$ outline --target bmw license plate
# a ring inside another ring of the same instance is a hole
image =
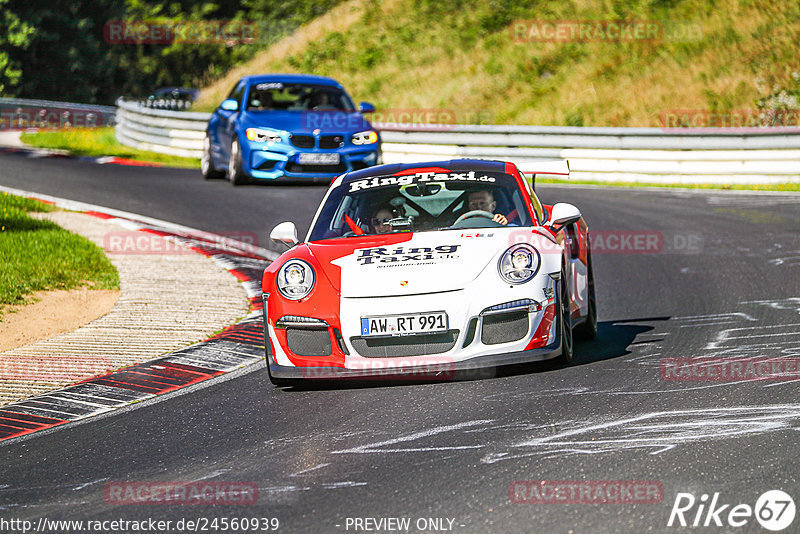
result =
[[[434,312],[399,315],[361,317],[361,335],[365,337],[374,336],[382,336],[403,335],[444,332],[448,331],[448,318],[446,312]]]
[[[303,164],[330,165],[338,165],[340,162],[340,153],[300,153],[298,156],[298,163]]]

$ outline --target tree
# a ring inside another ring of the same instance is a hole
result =
[[[10,0],[0,0],[0,95],[15,96],[14,90],[20,79],[22,72],[19,60],[12,56],[11,49],[23,50],[30,44],[33,28],[24,22],[12,11],[7,6]]]

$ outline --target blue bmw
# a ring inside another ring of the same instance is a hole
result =
[[[206,179],[227,177],[234,186],[252,181],[272,181],[277,179],[326,182],[343,173],[364,168],[381,163],[381,147],[380,136],[362,115],[375,111],[374,105],[362,101],[357,109],[341,85],[331,78],[307,75],[271,74],[244,76],[215,111],[208,123],[201,161],[201,172]]]

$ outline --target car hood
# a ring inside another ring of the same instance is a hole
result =
[[[306,133],[311,134],[315,129],[319,129],[323,132],[340,133],[353,133],[373,128],[369,122],[358,112],[349,113],[341,111],[324,112],[320,111],[244,111],[242,119],[243,127],[253,127],[272,128],[278,130],[283,130],[294,133]]]
[[[411,234],[394,234],[387,236],[354,237],[321,241],[307,245],[330,281],[343,297],[372,297],[408,295],[449,291],[462,289],[480,275],[482,271],[496,263],[498,255],[513,243],[514,228],[489,228],[485,229],[452,230]]]

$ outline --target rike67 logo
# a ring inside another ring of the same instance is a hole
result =
[[[782,531],[791,525],[795,519],[796,509],[795,504],[791,496],[780,490],[771,490],[763,493],[756,501],[754,506],[742,503],[734,505],[729,503],[723,504],[720,493],[716,492],[711,496],[703,493],[698,500],[692,493],[678,493],[672,507],[667,526],[692,527],[719,527],[738,528],[747,525],[754,517],[762,528],[772,531]]]

